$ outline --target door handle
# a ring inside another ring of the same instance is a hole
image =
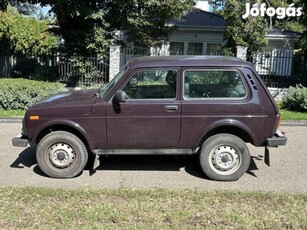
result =
[[[169,105],[165,106],[166,110],[169,111],[174,111],[178,109],[178,106],[176,105]]]

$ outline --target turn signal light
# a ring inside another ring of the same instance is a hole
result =
[[[30,115],[30,120],[39,120],[39,116],[37,115],[32,115],[31,117]]]

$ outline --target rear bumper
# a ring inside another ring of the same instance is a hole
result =
[[[287,138],[283,135],[281,131],[277,130],[273,137],[271,138],[267,138],[266,141],[266,146],[271,147],[276,147],[286,145],[287,141]]]
[[[18,147],[27,147],[28,143],[28,141],[27,137],[26,137],[21,134],[19,134],[19,135],[13,138],[12,141],[13,146]]]

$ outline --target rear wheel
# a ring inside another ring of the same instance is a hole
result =
[[[200,154],[200,161],[201,167],[204,173],[211,179],[221,181],[233,181],[238,179],[246,172],[249,167],[250,163],[250,154],[245,142],[236,136],[229,134],[218,134],[209,138],[203,143]]]
[[[45,174],[51,177],[60,178],[69,178],[74,177],[81,173],[85,166],[87,162],[88,158],[88,153],[86,148],[83,142],[76,136],[68,132],[62,131],[56,131],[50,133],[43,138],[39,143],[37,147],[36,156],[37,161],[40,168]]]

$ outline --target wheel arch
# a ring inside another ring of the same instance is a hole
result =
[[[92,144],[84,129],[79,125],[76,123],[69,121],[62,121],[54,122],[53,120],[53,122],[45,124],[42,128],[35,133],[33,141],[34,143],[38,144],[43,137],[52,132],[57,131],[66,131],[71,133],[78,137],[84,144],[87,147],[91,149],[92,148]]]
[[[221,122],[214,124],[207,129],[204,133],[204,135],[200,138],[199,147],[210,137],[217,134],[224,133],[231,134],[236,136],[242,139],[244,142],[254,144],[255,142],[255,138],[251,131],[244,125],[241,122],[228,120],[227,121]]]

